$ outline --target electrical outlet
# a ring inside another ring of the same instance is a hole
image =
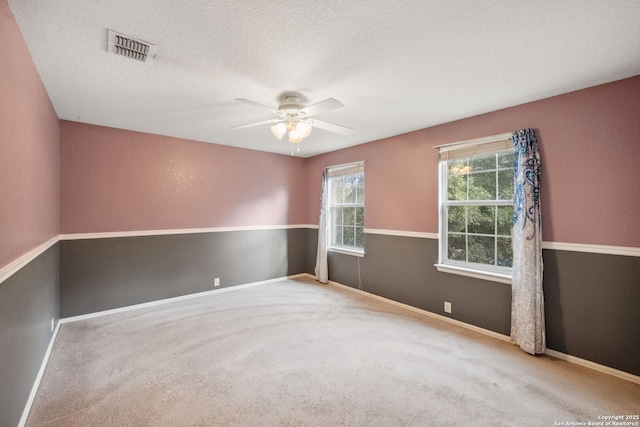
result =
[[[220,286],[220,280],[219,278],[215,278],[214,281],[214,287],[216,287]]]
[[[444,304],[444,311],[447,313],[451,313],[452,309],[451,307],[451,303],[445,301]]]
[[[53,316],[51,319],[51,332],[53,332],[54,331],[55,323]]]

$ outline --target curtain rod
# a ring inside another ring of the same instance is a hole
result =
[[[468,146],[472,146],[495,142],[504,140],[511,139],[512,133],[505,133],[496,135],[480,138],[462,141],[446,144],[444,144],[432,147],[434,149],[441,151],[448,151],[461,148]]]
[[[351,166],[364,164],[367,161],[365,160],[360,160],[362,161],[358,161],[341,164],[337,165],[325,166],[325,168],[331,168],[331,169],[335,168],[339,168]]]

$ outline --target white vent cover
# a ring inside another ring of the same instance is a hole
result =
[[[108,52],[127,57],[144,62],[149,58],[154,56],[156,51],[156,45],[121,34],[111,30],[108,30]]]

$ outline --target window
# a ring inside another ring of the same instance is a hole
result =
[[[513,214],[513,192],[514,154],[509,133],[495,137],[440,146],[440,239],[439,270],[510,283],[512,261],[511,230]]]
[[[364,205],[365,201],[364,184],[364,161],[352,164],[330,167],[327,172],[328,182],[328,215],[329,249],[336,251],[359,255],[364,255]]]

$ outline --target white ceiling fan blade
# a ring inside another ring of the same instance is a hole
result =
[[[347,127],[326,122],[314,119],[308,119],[307,122],[314,127],[343,135],[350,135],[353,131],[353,129]]]
[[[249,124],[236,126],[232,127],[233,130],[242,129],[257,126],[267,124],[273,124],[281,122],[285,122],[284,121],[283,119],[270,119],[272,120],[268,120]]]
[[[258,103],[253,101],[241,98],[236,98],[233,100],[240,102],[260,108],[266,110],[275,114],[278,114],[278,110]]]
[[[339,101],[333,98],[329,98],[301,109],[300,112],[304,114],[309,117],[320,113],[332,110],[343,107],[343,104]]]

